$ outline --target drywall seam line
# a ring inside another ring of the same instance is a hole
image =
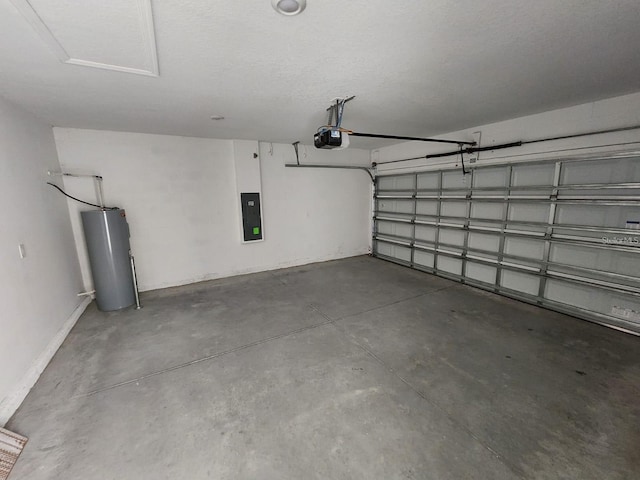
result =
[[[332,322],[332,320],[322,322],[304,327],[288,332],[276,335],[223,351],[187,362],[170,367],[157,371],[142,375],[136,378],[118,383],[81,394],[76,395],[72,398],[80,398],[92,396],[103,392],[142,381],[147,379],[187,367],[211,360],[256,346],[303,332],[309,330],[324,326]],[[310,307],[312,311],[317,311],[314,307]]]
[[[433,406],[447,417],[453,424],[466,433],[494,456],[500,462],[520,479],[524,479],[523,474],[519,469],[507,461],[505,457],[486,443],[471,430],[460,422],[436,402],[431,399],[403,377],[394,369],[388,365],[381,359],[371,351],[357,341],[354,337],[332,322],[333,327],[346,336],[348,340],[361,349],[391,374],[402,382],[421,398]]]

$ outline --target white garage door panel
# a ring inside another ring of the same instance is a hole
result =
[[[538,260],[542,260],[543,259],[545,244],[544,240],[538,240],[519,238],[506,238],[505,241],[504,250],[507,255],[522,257]]]
[[[406,263],[411,261],[411,249],[407,247],[402,246],[388,243],[381,243],[379,250],[380,254]]]
[[[492,285],[495,284],[496,280],[497,268],[469,261],[466,266],[466,276],[471,279],[475,280]]]
[[[415,230],[416,241],[427,242],[431,243],[435,242],[436,238],[437,228],[435,227],[420,225],[416,225]]]
[[[638,278],[639,268],[639,263],[638,254],[631,252],[610,250],[605,248],[597,248],[580,246],[558,243],[560,244],[552,244],[550,252],[550,261],[557,263],[579,267],[584,267],[606,272],[610,272]]]
[[[501,220],[504,215],[504,205],[501,203],[493,203],[483,202],[479,200],[473,202],[471,206],[471,217],[475,219],[482,219]]]
[[[456,172],[452,171],[443,171],[442,176],[442,188],[444,189],[453,190],[458,189],[463,191],[468,189],[467,179],[460,175]]]
[[[416,213],[419,215],[435,216],[438,212],[438,206],[439,202],[435,200],[417,200],[416,205]]]
[[[628,220],[636,220],[640,217],[639,206],[597,205],[558,205],[557,220],[557,224],[593,226],[603,227],[624,228]]]
[[[432,173],[425,173],[417,175],[417,182],[418,190],[428,190],[439,189],[439,175]]]
[[[528,294],[533,296],[537,295],[540,287],[540,278],[535,276],[535,275],[513,271],[506,270],[502,273],[501,286],[516,291]]]
[[[376,211],[394,217],[390,220],[376,213],[376,233],[374,237],[374,255],[479,286],[496,292],[594,321],[640,334],[640,156],[624,158],[544,161],[474,168],[464,177],[460,169],[423,172],[379,177],[376,186]]]
[[[547,283],[545,290],[545,296],[551,300],[602,313],[608,308],[601,308],[603,300],[609,303],[608,292],[594,292],[592,288],[580,285],[572,284],[561,281],[550,279]]]
[[[400,213],[407,214],[412,214],[413,212],[414,206],[412,201],[403,199],[385,199],[380,201],[378,207],[379,211]]]
[[[489,251],[494,252],[498,252],[500,244],[500,236],[496,234],[487,234],[474,232],[470,232],[469,235],[468,245],[470,249]]]
[[[467,206],[467,202],[453,201],[443,201],[441,207],[441,216],[465,218],[466,216]]]
[[[555,169],[555,165],[553,163],[549,164],[527,165],[517,165],[513,167],[513,176],[512,185],[516,187],[524,187],[552,185],[553,183]]]
[[[538,204],[530,203],[517,203],[510,205],[508,219],[513,221],[524,222],[528,222],[547,223],[549,219],[550,209],[550,205],[548,204],[536,203]]]
[[[562,185],[601,184],[611,184],[631,182],[640,182],[640,162],[638,158],[629,158],[596,160],[589,162],[589,168],[584,168],[580,163],[565,163],[560,180]]]
[[[462,271],[462,262],[461,260],[444,256],[439,256],[437,260],[437,268],[443,272],[450,273],[456,275],[461,275]]]
[[[466,235],[464,231],[458,230],[451,230],[441,229],[440,234],[439,243],[444,244],[456,246],[463,247]]]
[[[434,268],[434,254],[418,250],[414,251],[414,263],[421,267],[425,267]]]
[[[499,168],[489,168],[482,170],[478,170],[474,178],[474,187],[479,188],[485,188],[489,189],[495,187],[502,189],[508,186],[509,174],[509,170],[505,167],[501,167]]]
[[[389,191],[398,191],[413,189],[414,187],[414,178],[410,175],[406,175],[404,176],[397,176],[379,177],[378,184],[379,189]]]
[[[602,290],[588,286],[564,282],[560,280],[551,279],[547,282],[546,289],[546,296],[551,300],[599,313],[603,315],[610,315],[625,320],[634,321],[640,323],[640,299],[636,296]]]
[[[398,223],[386,221],[380,221],[377,226],[377,230],[378,234],[390,235],[395,236],[410,238],[412,235],[413,228],[411,224],[405,223]]]

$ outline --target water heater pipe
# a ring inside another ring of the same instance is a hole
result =
[[[60,172],[48,171],[48,176],[64,176],[80,178],[92,178],[94,182],[94,186],[96,194],[98,204],[103,210],[105,207],[103,189],[103,177],[99,175],[85,174],[77,174],[65,172]]]
[[[129,254],[132,273],[133,285],[136,305],[136,309],[141,309],[142,307],[140,300],[138,286],[136,271],[135,265],[135,261],[134,256],[130,254]]]
[[[100,176],[94,176],[93,179],[97,197],[99,206],[104,209],[105,206],[104,199],[102,181],[102,177]]]

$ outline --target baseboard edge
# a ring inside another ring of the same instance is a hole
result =
[[[72,313],[33,364],[23,377],[15,389],[0,402],[0,427],[4,427],[20,406],[31,389],[35,384],[78,320],[91,302],[91,298],[85,297]]]

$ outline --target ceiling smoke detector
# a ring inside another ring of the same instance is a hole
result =
[[[306,0],[272,0],[272,5],[275,10],[279,13],[284,15],[291,16],[296,15],[300,13],[305,9],[306,5]]]

